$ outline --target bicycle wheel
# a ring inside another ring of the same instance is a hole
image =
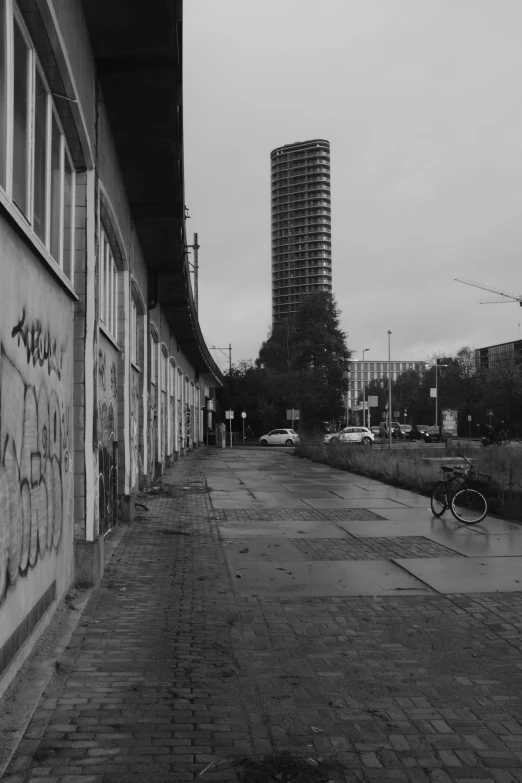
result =
[[[445,484],[443,481],[438,481],[433,488],[431,496],[431,509],[434,516],[438,517],[442,516],[448,507]]]
[[[459,491],[453,496],[451,504],[451,510],[456,519],[461,522],[468,525],[475,524],[483,520],[487,513],[487,502],[483,495],[475,490],[466,488]]]

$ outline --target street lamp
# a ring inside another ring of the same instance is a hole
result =
[[[438,426],[438,366],[445,367],[449,365],[441,363],[444,361],[436,358],[435,365],[436,390],[435,401],[435,426]]]
[[[366,408],[365,379],[364,356],[365,352],[367,352],[371,349],[362,349],[362,372],[363,394],[363,426],[367,426]]]
[[[392,332],[388,330],[388,373],[389,389],[388,412],[388,419],[389,441],[389,448],[391,451],[392,445],[392,430],[391,426],[392,418],[392,402],[391,371],[391,336]]]

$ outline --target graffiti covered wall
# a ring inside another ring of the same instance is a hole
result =
[[[118,419],[118,404],[117,371],[118,351],[104,335],[100,334],[98,349],[98,386],[97,390],[98,402],[97,420],[98,476],[98,494],[99,514],[98,521],[100,534],[104,534],[116,523],[117,507],[117,438],[116,423]]]
[[[131,387],[130,410],[130,438],[131,482],[131,489],[138,490],[139,477],[142,467],[140,444],[140,401],[142,396],[141,391],[141,373],[133,367],[131,367]]]
[[[56,596],[61,597],[73,578],[73,452],[71,418],[72,412],[72,343],[73,323],[71,299],[52,279],[43,266],[4,223],[0,235],[0,362],[0,648],[42,597],[56,584]]]

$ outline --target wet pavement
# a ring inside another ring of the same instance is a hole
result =
[[[432,517],[426,497],[294,457],[291,449],[238,449],[222,451],[202,450],[175,466],[163,480],[164,493],[142,500],[148,509],[127,531],[110,560],[102,584],[94,592],[36,708],[2,783],[127,783],[173,781],[243,780],[241,756],[255,762],[271,752],[287,750],[316,765],[324,758],[338,764],[328,779],[341,782],[393,779],[405,783],[522,782],[522,526],[490,517],[474,527],[463,527],[447,513],[441,520]]]

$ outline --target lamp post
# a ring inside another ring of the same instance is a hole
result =
[[[363,426],[366,426],[367,417],[366,416],[366,410],[365,403],[366,405],[365,382],[365,377],[364,358],[364,354],[371,349],[362,349],[362,373],[363,395]]]
[[[435,363],[436,392],[435,401],[435,426],[438,426],[438,366],[445,367],[449,366],[445,363],[442,362],[445,360],[440,360],[436,358]]]
[[[389,446],[390,452],[392,447],[392,433],[391,429],[392,413],[392,403],[391,370],[391,336],[392,332],[388,330],[388,373],[389,389],[388,412],[388,419],[389,441]]]
[[[436,390],[435,401],[435,426],[438,426],[438,362],[436,358],[435,367]]]

